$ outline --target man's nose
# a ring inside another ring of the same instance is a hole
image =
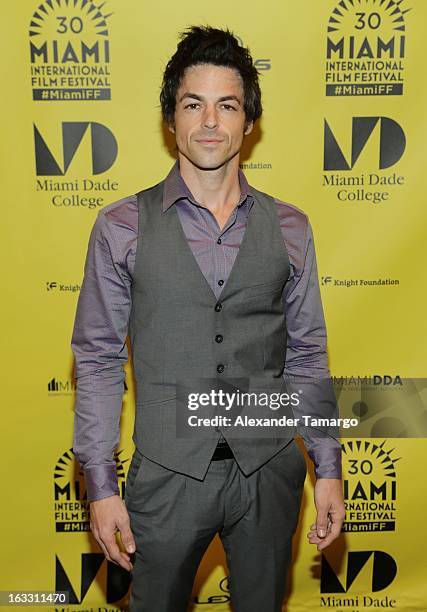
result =
[[[206,106],[203,116],[203,126],[211,129],[217,127],[218,123],[217,110],[214,105],[210,106]]]

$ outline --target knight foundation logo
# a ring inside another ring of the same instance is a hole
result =
[[[80,292],[81,288],[81,284],[77,283],[64,283],[54,280],[50,280],[45,282],[46,289],[48,292],[59,293],[63,293],[67,295],[75,294]]]
[[[343,532],[378,532],[395,531],[397,515],[397,481],[396,464],[401,458],[395,456],[395,449],[386,446],[386,440],[379,444],[371,440],[347,440],[342,444],[343,456],[343,488],[346,516],[343,526]]]
[[[404,8],[404,0],[340,0],[330,15],[327,27],[325,85],[327,96],[368,96],[403,95],[406,42],[406,24],[405,15],[411,8]]]
[[[56,531],[69,533],[86,531],[90,531],[90,511],[86,491],[84,474],[77,461],[71,448],[63,453],[55,465],[53,478],[54,492],[54,520]],[[120,494],[123,500],[125,489],[125,466],[130,460],[122,458],[124,451],[120,449],[115,455],[118,483]]]
[[[104,12],[105,1],[98,5],[91,0],[44,0],[39,4],[30,21],[29,32],[31,75],[31,85],[34,101],[79,101],[83,100],[98,101],[111,99],[110,66],[110,45],[107,19],[113,14]]]
[[[321,275],[321,285],[330,288],[350,289],[357,288],[371,288],[398,287],[401,282],[399,278],[383,277],[375,277],[369,278],[360,276],[358,277],[339,277],[328,275]]]

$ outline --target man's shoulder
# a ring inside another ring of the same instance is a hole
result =
[[[105,217],[107,221],[115,222],[132,218],[137,215],[139,206],[138,195],[146,193],[161,185],[157,182],[156,184],[139,190],[112,202],[104,206],[99,212],[99,214]]]
[[[307,212],[293,204],[282,200],[274,196],[274,200],[277,207],[279,213],[284,217],[291,217],[297,219],[302,225],[306,225],[309,219]]]
[[[302,240],[306,233],[309,222],[309,218],[308,213],[301,208],[292,203],[281,199],[271,194],[259,190],[255,190],[255,193],[259,193],[272,199],[275,205],[281,228],[284,234],[284,236],[290,240]]]
[[[252,190],[262,195],[273,199],[281,218],[293,218],[299,220],[302,225],[306,224],[309,220],[308,215],[304,210],[294,204],[292,204],[289,202],[281,199],[269,193],[256,189],[251,185]]]
[[[304,262],[309,225],[309,216],[304,210],[297,206],[272,195],[261,192],[271,198],[276,209],[282,234],[291,263],[297,269],[302,269]]]
[[[114,201],[104,206],[98,213],[96,224],[99,228],[102,234],[109,235],[112,233],[117,237],[125,237],[126,231],[137,234],[138,228],[138,210],[137,193],[132,193]]]
[[[137,195],[135,192],[134,194],[130,194],[114,201],[106,205],[101,209],[100,208],[99,214],[104,216],[112,220],[117,216],[121,216],[137,209]]]

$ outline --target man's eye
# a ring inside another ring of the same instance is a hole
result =
[[[185,106],[185,108],[189,108],[194,109],[200,105],[197,103],[190,103]]]
[[[231,105],[225,104],[222,106],[227,110],[237,110],[236,108]]]

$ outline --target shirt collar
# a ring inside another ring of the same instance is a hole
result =
[[[179,170],[179,162],[177,160],[171,169],[165,180],[162,207],[163,213],[167,211],[170,207],[178,201],[186,198],[194,204],[198,204],[189,189],[182,177]],[[239,207],[246,203],[248,211],[248,213],[254,202],[254,196],[252,188],[249,184],[242,170],[239,167],[238,174],[241,193],[238,205]]]

